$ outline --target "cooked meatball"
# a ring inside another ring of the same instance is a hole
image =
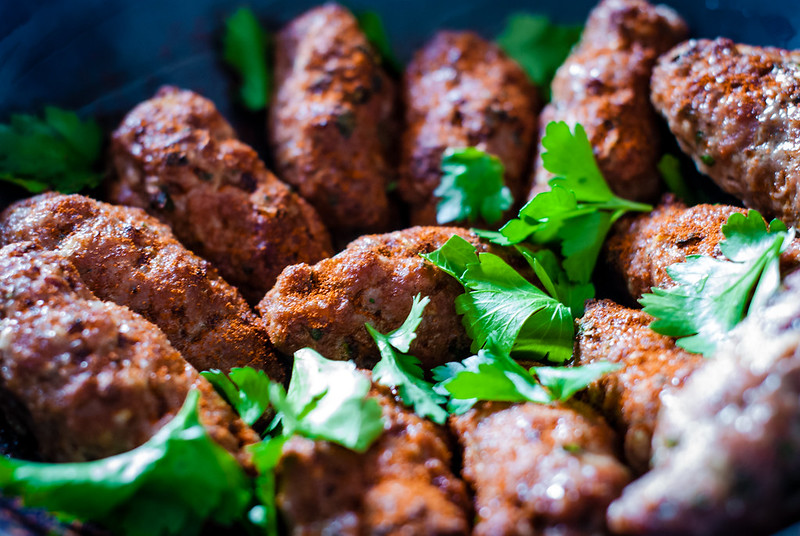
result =
[[[723,259],[719,244],[724,238],[721,228],[733,213],[745,213],[745,209],[724,205],[714,205],[704,204],[688,207],[671,196],[665,196],[664,201],[650,213],[625,217],[616,224],[606,244],[606,258],[618,278],[624,281],[632,298],[637,299],[653,287],[670,288],[675,286],[665,269],[673,264],[685,261],[688,255],[703,255]],[[800,244],[795,240],[781,257],[781,268],[784,273],[800,266]]]
[[[360,29],[357,21],[349,11],[337,4],[328,4],[311,10],[293,21],[275,37],[275,93],[269,116],[268,128],[279,177],[294,186],[300,194],[313,205],[331,230],[377,230],[385,226],[389,213],[389,202],[386,191],[393,173],[391,156],[395,150],[394,133],[396,129],[396,90],[392,81],[383,71],[379,57]]]
[[[736,44],[728,39],[721,38],[714,40],[690,40],[663,55],[654,71],[652,83],[652,101],[656,108],[667,120],[682,149],[693,158],[699,170],[709,176],[725,191],[743,200],[745,205],[759,210],[767,216],[780,218],[789,225],[800,224],[800,149],[797,144],[800,133],[800,119],[797,114],[797,103],[800,99],[800,53],[773,48],[762,48]]]
[[[59,254],[40,250],[31,242],[20,242],[0,249],[0,389],[19,402],[31,417],[31,423],[43,460],[55,462],[85,461],[118,454],[138,446],[146,441],[179,411],[190,388],[195,387],[201,392],[201,420],[216,441],[244,462],[248,458],[242,446],[259,441],[258,436],[239,419],[205,379],[180,356],[157,327],[125,307],[98,300],[82,281],[76,268]]]
[[[60,253],[75,265],[87,287],[100,299],[126,306],[157,325],[186,360],[199,370],[214,368],[228,370],[233,367],[247,365],[266,370],[273,379],[282,380],[285,375],[284,367],[275,356],[261,322],[234,288],[224,281],[210,265],[187,250],[174,238],[169,228],[137,208],[108,205],[80,195],[43,194],[14,204],[0,215],[0,245],[29,240],[35,242],[45,249]]]
[[[800,273],[786,279],[787,288],[759,313],[749,315],[719,347],[714,357],[693,373],[681,390],[663,398],[653,440],[653,469],[628,487],[608,511],[609,525],[617,532],[628,534],[768,534],[785,523],[797,520],[800,509],[800,343]]]
[[[600,416],[578,402],[552,406],[529,403],[515,405],[488,402],[480,404],[465,414],[450,419],[464,451],[463,477],[475,490],[476,525],[473,533],[477,536],[504,535],[542,535],[580,536],[605,533],[605,514],[607,505],[618,496],[630,479],[629,471],[615,456],[616,436]]]
[[[352,358],[362,368],[371,368],[380,358],[377,347],[364,326],[367,321],[382,333],[398,328],[409,314],[414,295],[421,294],[430,298],[409,353],[419,358],[426,369],[466,357],[471,343],[455,310],[454,299],[464,291],[455,279],[420,257],[421,253],[429,253],[441,246],[453,235],[457,234],[469,241],[481,251],[489,249],[471,232],[463,229],[442,227],[416,227],[382,235],[369,235],[359,238],[337,255],[313,265],[301,264],[289,267],[279,276],[277,283],[258,306],[272,341],[280,351],[289,354],[304,347],[313,348],[329,359],[347,360]]]
[[[649,85],[652,69],[657,57],[684,38],[687,33],[686,25],[672,9],[662,5],[654,6],[643,0],[603,0],[590,14],[580,42],[557,72],[552,84],[552,102],[541,112],[540,131],[543,136],[547,124],[552,121],[566,121],[572,129],[579,122],[585,129],[600,169],[614,193],[627,199],[646,201],[655,200],[663,186],[656,165],[661,155],[657,119],[649,100]],[[532,195],[548,189],[548,182],[554,176],[545,170],[540,156],[537,160]]]
[[[585,397],[622,435],[626,461],[640,475],[649,468],[652,435],[660,406],[662,393],[681,387],[690,374],[704,362],[703,356],[689,353],[676,346],[675,339],[658,334],[648,328],[654,319],[645,313],[620,306],[608,300],[589,302],[579,324],[574,357],[577,365],[606,361],[621,364],[624,368],[606,375],[588,387]]]
[[[385,431],[365,454],[360,454],[326,441],[316,441],[295,436],[285,444],[278,470],[278,505],[293,535],[331,534],[356,535],[367,534],[392,536],[415,534],[456,536],[469,534],[470,509],[464,483],[451,473],[451,454],[445,430],[400,405],[386,388],[374,387],[371,395],[380,402],[385,423]]]
[[[191,250],[211,262],[227,281],[237,286],[245,298],[255,305],[272,286],[278,274],[286,266],[302,262],[315,262],[333,254],[330,238],[314,209],[267,170],[253,149],[236,139],[233,130],[210,101],[192,92],[165,86],[151,99],[140,104],[129,113],[112,136],[111,153],[117,177],[109,184],[109,199],[115,203],[142,208],[171,227],[176,237]]]
[[[528,186],[527,173],[537,120],[538,104],[537,91],[521,68],[496,45],[471,32],[445,32],[437,34],[424,48],[417,52],[405,73],[403,95],[406,112],[406,123],[402,143],[401,177],[398,187],[400,194],[412,207],[412,225],[435,225],[438,199],[433,193],[441,181],[442,154],[446,148],[476,147],[499,158],[505,167],[505,181],[516,201],[523,199]]]

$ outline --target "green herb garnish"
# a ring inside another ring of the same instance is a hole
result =
[[[268,59],[269,36],[263,29],[252,11],[247,8],[240,8],[226,20],[226,29],[223,39],[224,59],[237,73],[241,79],[240,96],[244,104],[248,109],[256,111],[264,109],[269,101],[272,88],[272,75]]]
[[[275,470],[281,457],[283,447],[290,437],[284,436],[278,436],[266,439],[260,443],[247,447],[253,457],[253,463],[258,472],[255,489],[258,504],[250,509],[248,516],[249,521],[263,530],[266,536],[276,536],[280,534],[278,526],[276,496],[276,485]]]
[[[464,148],[447,148],[442,155],[442,175],[440,183],[433,194],[441,199],[437,206],[437,223],[442,224],[451,222],[484,220],[490,224],[496,223],[513,204],[513,196],[503,180],[504,167],[498,158],[473,147]]]
[[[367,10],[357,14],[357,20],[360,27],[369,42],[373,45],[380,55],[385,66],[393,73],[398,74],[402,72],[403,68],[401,64],[393,52],[389,38],[382,20],[379,14],[375,11]]]
[[[645,312],[656,318],[649,327],[658,333],[679,338],[677,345],[690,352],[712,356],[717,345],[749,312],[759,309],[780,286],[779,256],[794,238],[794,230],[789,231],[781,221],[775,219],[768,225],[757,211],[749,210],[747,216],[735,212],[721,228],[726,240],[720,242],[719,248],[727,260],[698,255],[689,255],[685,262],[674,264],[666,270],[677,286],[669,289],[652,288],[653,293],[644,295],[640,300]]]
[[[97,186],[104,176],[95,169],[102,150],[102,131],[94,121],[81,121],[76,113],[53,107],[46,107],[42,119],[32,115],[12,115],[9,124],[0,124],[0,180],[16,184],[35,194],[50,189],[67,194],[75,193],[83,189]]]
[[[243,516],[253,497],[252,485],[235,459],[212,440],[198,418],[198,391],[191,390],[177,415],[143,445],[126,453],[91,462],[50,464],[0,458],[0,486],[6,494],[22,496],[25,504],[32,507],[43,507],[62,516],[94,521],[116,533],[131,535],[198,534],[205,520],[211,520],[223,525],[229,525]]]
[[[366,328],[378,346],[382,357],[373,370],[373,380],[378,384],[397,388],[398,393],[404,404],[413,407],[415,412],[422,417],[426,417],[439,424],[444,424],[448,413],[440,406],[446,402],[446,398],[434,391],[432,385],[425,381],[417,358],[407,354],[411,343],[416,337],[416,329],[421,321],[423,310],[430,300],[426,297],[421,299],[418,294],[413,301],[411,311],[402,325],[397,329],[387,334],[382,334],[367,323]]]
[[[509,17],[505,28],[496,39],[499,46],[511,57],[519,63],[534,83],[540,87],[546,99],[550,100],[550,86],[557,69],[566,59],[575,43],[579,40],[583,26],[561,25],[553,23],[545,16],[517,12]]]
[[[228,375],[217,369],[201,372],[201,375],[205,377],[236,411],[245,423],[252,426],[262,416],[269,406],[269,391],[270,379],[263,370],[257,370],[250,367],[233,368]]]

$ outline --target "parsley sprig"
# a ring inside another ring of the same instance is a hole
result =
[[[356,17],[360,28],[365,35],[367,39],[378,52],[384,64],[390,72],[397,74],[401,73],[403,69],[402,65],[395,55],[381,16],[375,11],[367,10],[357,13]]]
[[[242,101],[247,108],[255,111],[264,109],[269,101],[273,83],[271,66],[268,62],[270,42],[270,36],[262,27],[252,11],[247,8],[240,8],[225,21],[225,32],[223,38],[223,49],[224,59],[228,64],[238,75],[241,81],[240,94]]]
[[[104,176],[95,169],[102,149],[102,130],[93,120],[83,121],[73,112],[53,107],[46,107],[42,118],[31,115],[16,114],[11,116],[9,124],[0,124],[0,180],[16,184],[35,194],[50,189],[67,194],[75,193],[83,189],[97,186]]]
[[[759,309],[780,285],[779,256],[794,238],[794,229],[790,230],[779,220],[774,220],[768,224],[756,210],[749,210],[746,216],[735,212],[721,228],[726,240],[720,242],[719,247],[726,259],[697,255],[688,256],[685,262],[675,264],[667,268],[667,273],[678,286],[669,289],[653,288],[653,294],[646,294],[639,300],[646,312],[657,319],[649,325],[655,332],[678,338],[677,344],[688,351],[709,356],[713,354],[717,345],[749,312]]]
[[[387,334],[382,334],[369,324],[365,326],[380,350],[382,358],[373,369],[373,379],[376,383],[397,389],[403,403],[413,407],[415,412],[422,417],[426,417],[439,424],[444,424],[447,418],[447,413],[441,406],[447,401],[444,396],[435,392],[432,385],[425,380],[417,358],[407,354],[411,343],[416,337],[416,330],[422,319],[422,314],[430,299],[417,296],[413,299],[411,311],[402,325],[397,329]]]

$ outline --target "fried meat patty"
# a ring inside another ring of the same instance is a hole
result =
[[[653,431],[661,404],[662,393],[680,388],[693,371],[700,367],[704,360],[702,355],[689,353],[676,346],[674,338],[659,335],[648,327],[654,319],[644,312],[626,308],[607,300],[588,302],[584,316],[579,321],[574,357],[576,365],[584,365],[601,361],[606,361],[622,365],[621,369],[607,374],[589,386],[584,399],[599,411],[622,436],[626,461],[639,474],[644,473],[649,467]]]
[[[710,177],[724,190],[742,200],[746,206],[757,209],[766,216],[780,218],[788,225],[800,224],[800,147],[797,142],[800,137],[800,115],[796,104],[800,99],[800,53],[773,48],[763,48],[737,44],[728,39],[719,38],[715,40],[690,40],[676,47],[663,56],[654,70],[652,82],[652,103],[665,118],[684,152],[692,157],[700,171]]]
[[[206,381],[180,355],[157,327],[127,308],[97,299],[82,281],[76,268],[58,253],[40,250],[32,242],[20,242],[0,248],[0,389],[17,401],[28,412],[41,455],[48,462],[70,462],[92,460],[125,452],[144,443],[179,411],[191,387],[201,392],[200,417],[212,438],[247,465],[249,457],[243,450],[244,445],[257,442],[259,437],[242,422]]]
[[[626,488],[621,498],[609,507],[609,523],[612,529],[623,534],[769,534],[788,522],[796,521],[800,507],[800,351],[800,272],[785,279],[787,289],[775,296],[770,304],[745,319],[718,348],[716,354],[691,376],[681,390],[664,397],[653,437],[653,469]]]
[[[275,93],[269,116],[268,129],[278,176],[296,188],[298,192],[316,208],[325,223],[333,230],[353,230],[370,231],[383,230],[390,214],[387,188],[393,174],[394,133],[396,129],[396,88],[382,68],[380,58],[361,30],[355,17],[345,8],[333,3],[312,9],[293,21],[275,37]]]
[[[403,87],[406,120],[402,143],[401,177],[398,186],[399,193],[411,206],[411,225],[435,225],[438,198],[433,195],[441,179],[442,153],[447,148],[476,147],[499,158],[505,167],[504,180],[516,200],[522,200],[528,187],[528,172],[539,106],[537,91],[519,65],[511,59],[496,45],[471,32],[445,32],[439,33],[416,54],[406,70]]]
[[[747,213],[744,209],[726,205],[701,204],[689,207],[668,194],[659,206],[649,213],[625,217],[616,223],[605,246],[607,262],[619,280],[623,281],[631,297],[636,300],[653,287],[670,288],[676,285],[665,270],[672,264],[684,262],[688,255],[700,255],[723,258],[719,245],[724,238],[721,228],[733,213]],[[781,269],[784,274],[800,266],[800,244],[795,240],[781,256]]]
[[[387,388],[374,386],[370,395],[380,403],[385,424],[384,432],[363,455],[326,441],[316,441],[295,436],[285,444],[278,468],[278,505],[293,535],[338,534],[347,535],[378,534],[387,536],[416,534],[435,535],[469,535],[471,509],[464,483],[451,472],[451,450],[445,430],[399,404]]]
[[[111,154],[117,177],[107,186],[111,202],[142,208],[171,227],[176,237],[191,250],[211,262],[226,280],[236,286],[250,303],[256,304],[274,283],[277,276],[285,266],[302,262],[315,262],[333,254],[329,235],[313,208],[268,171],[253,149],[235,138],[235,133],[210,101],[193,92],[165,86],[153,98],[138,105],[127,115],[112,137]]]
[[[191,253],[174,238],[169,228],[140,209],[106,204],[80,195],[43,194],[14,204],[0,215],[0,245],[21,241],[34,241],[43,248],[61,254],[75,265],[87,287],[98,297],[130,308],[158,326],[184,358],[198,370],[214,368],[228,370],[233,367],[249,365],[266,371],[274,379],[280,381],[285,377],[284,367],[275,356],[263,326],[236,289],[224,281],[210,264]]]
[[[473,532],[475,536],[516,535],[580,536],[605,533],[605,514],[607,505],[618,496],[631,477],[629,471],[615,456],[617,437],[599,415],[578,401],[559,405],[545,405],[530,403],[512,405],[494,402],[482,402],[463,415],[450,418],[464,452],[463,477],[475,492],[476,525]]]
[[[591,12],[579,43],[557,72],[552,84],[552,101],[543,110],[540,119],[540,135],[544,135],[546,125],[552,121],[566,121],[572,129],[579,122],[585,129],[600,169],[613,192],[623,198],[643,201],[655,200],[661,189],[661,180],[656,165],[661,156],[657,118],[649,100],[651,72],[657,57],[686,37],[687,27],[675,11],[663,5],[654,6],[643,0],[603,0]],[[548,189],[548,181],[554,177],[542,167],[540,147],[531,196]]]
[[[455,310],[454,299],[464,291],[456,280],[420,257],[420,253],[429,253],[443,245],[454,233],[467,240],[481,252],[490,249],[473,233],[462,228],[440,227],[414,227],[386,234],[362,236],[337,255],[313,265],[301,264],[286,268],[273,289],[269,291],[258,307],[275,347],[288,355],[304,347],[311,347],[329,359],[354,360],[360,367],[371,368],[380,358],[377,347],[364,326],[367,321],[380,332],[386,333],[399,327],[410,311],[413,297],[419,294],[430,298],[409,353],[420,359],[425,369],[467,357],[471,343]]]

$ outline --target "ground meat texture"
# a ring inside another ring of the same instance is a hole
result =
[[[463,477],[475,492],[476,525],[473,534],[477,536],[511,535],[582,536],[593,534],[605,534],[605,514],[607,505],[618,496],[630,479],[629,470],[615,457],[616,435],[601,418],[588,407],[576,402],[552,406],[529,403],[514,405],[503,403],[489,402],[479,404],[464,415],[451,418],[451,423],[464,450]]]
[[[800,505],[800,357],[800,274],[796,273],[785,280],[787,288],[762,310],[747,317],[719,347],[715,355],[692,375],[681,390],[663,398],[653,440],[653,469],[628,487],[608,511],[609,524],[615,531],[626,534],[769,534],[782,525],[799,519]]]
[[[800,135],[800,113],[796,105],[800,98],[800,53],[773,48],[762,48],[736,44],[728,39],[720,38],[715,40],[693,40],[683,43],[663,56],[654,70],[652,84],[652,101],[656,108],[667,120],[683,151],[693,158],[699,170],[709,176],[725,191],[743,200],[746,205],[759,210],[769,217],[779,217],[790,226],[800,224],[800,147],[796,142]]]
[[[112,137],[111,154],[117,178],[109,183],[109,199],[116,203],[143,208],[170,226],[178,239],[190,249],[211,262],[226,280],[237,286],[247,300],[255,304],[274,283],[277,276],[285,266],[302,262],[315,262],[333,254],[330,238],[314,209],[267,170],[253,149],[234,138],[235,134],[210,101],[192,92],[165,86],[151,99],[140,104],[127,115]]]
[[[652,69],[657,57],[684,38],[687,33],[686,25],[672,9],[662,5],[654,6],[643,0],[603,0],[590,14],[580,42],[557,72],[552,84],[552,101],[541,113],[540,132],[543,136],[546,125],[552,121],[566,121],[572,129],[579,122],[585,129],[599,167],[614,193],[627,199],[653,201],[662,189],[662,183],[656,165],[661,155],[657,119],[649,100],[649,85]],[[538,157],[531,196],[548,189],[548,182],[554,176],[545,170]]]
[[[276,358],[260,320],[251,310],[235,288],[226,283],[209,264],[186,249],[174,238],[169,228],[139,209],[105,204],[80,195],[43,194],[14,204],[0,215],[0,245],[28,240],[38,243],[42,248],[60,253],[75,265],[87,287],[100,299],[126,306],[157,325],[186,360],[199,370],[214,368],[228,370],[233,367],[247,365],[266,370],[273,379],[282,380],[285,375],[284,367]]]
[[[61,462],[87,461],[125,452],[144,443],[179,411],[190,388],[195,387],[201,391],[201,420],[215,440],[247,465],[249,457],[243,450],[244,446],[258,441],[258,436],[239,419],[205,379],[180,356],[157,327],[127,308],[98,300],[83,283],[76,268],[57,253],[39,250],[32,242],[20,242],[0,249],[0,388],[24,406],[29,414],[42,458],[46,461]]]
[[[360,29],[357,21],[349,11],[337,4],[328,4],[311,10],[293,21],[275,37],[275,93],[269,116],[268,128],[279,177],[292,185],[314,206],[331,229],[372,231],[385,227],[389,214],[389,203],[386,191],[393,174],[391,156],[396,149],[393,134],[396,130],[396,90],[392,81],[383,71],[380,58]]]
[[[467,357],[471,343],[455,310],[454,299],[463,292],[462,286],[453,278],[420,257],[420,253],[429,253],[441,246],[455,233],[466,239],[483,252],[489,249],[471,232],[463,229],[442,227],[415,227],[387,234],[363,236],[350,244],[345,250],[312,266],[302,264],[289,267],[281,274],[275,286],[258,306],[272,341],[279,350],[288,354],[305,347],[313,348],[329,359],[347,360],[354,359],[362,368],[371,368],[380,358],[377,347],[364,326],[367,321],[381,332],[386,333],[399,327],[410,312],[413,297],[419,294],[430,298],[409,353],[420,359],[425,369]]]
[[[504,181],[517,201],[523,199],[528,186],[527,174],[539,107],[537,91],[518,64],[506,56],[498,46],[471,32],[445,32],[437,34],[424,48],[417,52],[405,73],[403,90],[406,118],[402,147],[401,177],[398,188],[401,195],[412,207],[411,221],[413,225],[435,225],[438,199],[433,192],[440,183],[442,152],[449,147],[475,147],[498,157],[505,167]]]
[[[733,213],[746,213],[745,209],[724,205],[714,205],[704,204],[688,207],[669,195],[650,213],[625,217],[615,225],[605,247],[607,262],[612,268],[617,279],[623,281],[631,297],[636,300],[653,287],[670,288],[676,286],[665,270],[673,264],[684,262],[688,255],[701,255],[724,259],[719,244],[724,238],[721,228]],[[800,244],[795,240],[781,256],[781,271],[787,273],[800,265]]]
[[[623,439],[626,462],[640,475],[649,468],[652,435],[660,406],[662,393],[680,388],[693,371],[704,362],[703,356],[689,353],[676,346],[675,339],[658,334],[648,328],[654,319],[646,313],[626,308],[607,300],[589,302],[583,317],[579,321],[574,358],[577,366],[603,361],[621,364],[623,368],[608,374],[589,386],[585,394],[585,400],[598,410],[619,432]]]
[[[345,535],[377,534],[386,536],[415,534],[438,535],[469,535],[471,513],[464,483],[451,473],[451,454],[445,430],[429,421],[421,418],[397,402],[386,388],[374,387],[371,395],[381,403],[386,430],[365,454],[360,454],[326,441],[316,441],[295,436],[286,443],[278,469],[278,504],[292,535],[340,534]]]

